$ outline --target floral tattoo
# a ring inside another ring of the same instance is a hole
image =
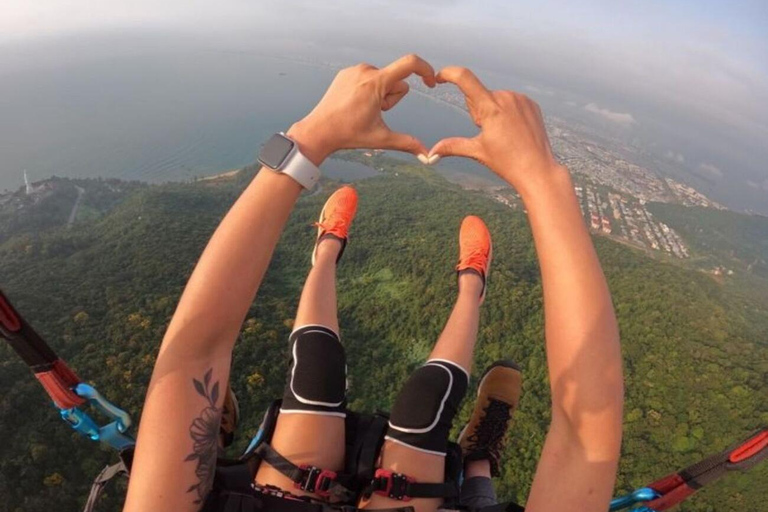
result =
[[[196,461],[197,466],[195,471],[198,481],[187,490],[188,493],[195,492],[196,496],[194,503],[199,504],[205,500],[212,486],[215,468],[218,446],[218,439],[222,410],[216,406],[219,395],[219,382],[217,381],[211,386],[212,369],[209,369],[205,374],[202,382],[193,378],[193,385],[198,394],[205,398],[208,404],[190,426],[189,433],[193,441],[193,452],[186,457],[185,461]]]

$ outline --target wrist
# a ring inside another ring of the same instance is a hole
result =
[[[565,166],[558,164],[553,164],[552,168],[537,173],[533,176],[527,177],[523,183],[515,186],[526,206],[529,207],[543,199],[547,196],[556,195],[560,196],[564,193],[574,194],[573,185],[569,171]]]
[[[291,126],[286,133],[287,136],[297,143],[300,152],[317,166],[319,167],[322,163],[334,150],[320,135],[320,131],[310,126],[303,121],[299,121]]]

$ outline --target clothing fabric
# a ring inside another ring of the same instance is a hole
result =
[[[347,381],[345,352],[338,335],[330,328],[319,325],[306,325],[298,328],[290,335],[291,359],[280,414],[310,414],[346,417],[346,391]]]
[[[485,477],[472,477],[464,480],[461,487],[460,502],[461,505],[472,509],[478,509],[491,506],[498,504],[497,498],[493,484],[492,479]]]
[[[385,439],[407,446],[415,450],[445,457],[448,444],[448,437],[454,418],[467,391],[468,383],[468,374],[462,367],[448,360],[432,359],[413,372],[399,393],[392,408],[388,429]]]

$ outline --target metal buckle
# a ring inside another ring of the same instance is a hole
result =
[[[332,494],[330,490],[331,486],[338,476],[336,472],[309,465],[302,465],[298,467],[307,473],[302,481],[294,483],[295,487],[304,491],[316,494],[321,497],[328,497]]]
[[[395,473],[389,470],[380,468],[376,470],[374,477],[374,483],[377,484],[382,481],[386,481],[386,486],[382,489],[374,490],[374,493],[404,502],[409,502],[412,498],[407,495],[407,486],[411,483],[415,483],[415,479],[399,473]]]
[[[73,429],[95,441],[101,441],[118,450],[122,450],[135,444],[135,439],[125,434],[132,423],[130,415],[107,400],[94,387],[80,382],[73,390],[78,396],[87,399],[89,403],[113,421],[103,426],[99,426],[88,414],[77,407],[73,408],[60,410],[60,415]]]
[[[638,489],[627,495],[615,498],[610,502],[609,511],[617,511],[644,502],[653,501],[661,496],[657,491],[651,488],[646,487]],[[640,507],[642,508],[633,509],[633,512],[640,512],[651,511],[646,507]]]

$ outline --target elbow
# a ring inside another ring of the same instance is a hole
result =
[[[589,461],[618,461],[620,454],[623,429],[624,385],[621,378],[605,383],[605,387],[575,400],[553,400],[551,431],[568,439],[570,445],[580,448]]]

